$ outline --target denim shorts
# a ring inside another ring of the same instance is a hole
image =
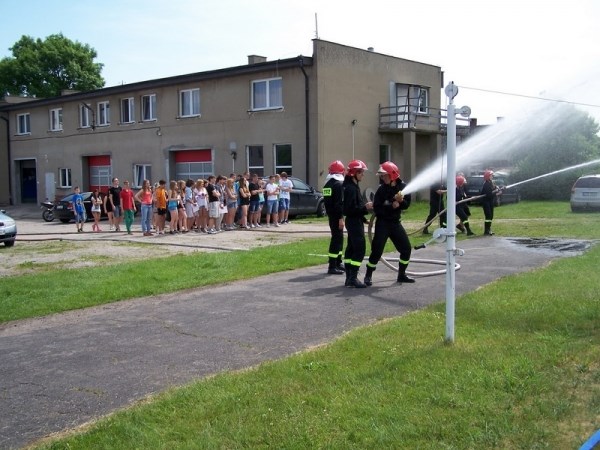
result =
[[[276,199],[274,200],[267,200],[267,207],[266,214],[276,214],[278,211],[278,200]]]
[[[122,209],[120,205],[115,205],[113,209],[113,216],[116,218],[121,217],[122,213]]]
[[[289,210],[290,200],[291,199],[285,198],[280,198],[279,201],[279,211],[284,211]]]
[[[259,207],[260,203],[257,199],[256,201],[250,201],[249,210],[249,212],[255,212],[259,211]]]

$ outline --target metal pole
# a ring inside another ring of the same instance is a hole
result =
[[[447,238],[446,295],[446,326],[445,341],[454,343],[455,303],[455,241],[456,233],[455,229],[456,217],[456,181],[455,177],[456,169],[456,126],[455,107],[453,101],[453,97],[458,93],[456,87],[451,83],[445,92],[451,92],[448,108],[447,127],[447,222],[446,234]]]

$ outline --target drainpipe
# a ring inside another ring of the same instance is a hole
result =
[[[12,206],[14,205],[12,191],[12,175],[11,156],[10,133],[9,119],[5,118],[7,117],[0,116],[0,118],[6,122],[7,134],[6,133],[7,153],[7,157],[8,165],[7,163],[8,173],[9,195],[9,205]]]
[[[307,74],[304,68],[303,58],[300,56],[300,68],[304,76],[305,80],[305,135],[306,157],[306,164],[305,168],[306,174],[305,178],[308,183],[311,183],[310,179],[309,170],[310,151],[309,150],[310,146],[309,123],[309,79]]]

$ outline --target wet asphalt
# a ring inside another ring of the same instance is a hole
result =
[[[51,434],[79,426],[165,389],[198,380],[209,375],[253,366],[265,361],[277,359],[331,341],[356,327],[376,322],[383,318],[398,316],[446,299],[445,275],[419,277],[420,273],[444,269],[447,244],[436,244],[414,252],[409,270],[417,275],[417,283],[400,285],[395,282],[396,272],[380,263],[374,275],[374,286],[364,289],[343,288],[344,276],[325,275],[326,266],[282,272],[245,281],[133,300],[40,318],[0,324],[0,448],[19,448]],[[556,258],[578,254],[582,247],[578,245],[564,249],[494,236],[473,238],[456,243],[466,253],[456,258],[460,268],[456,273],[456,295],[470,291],[504,276],[541,267]],[[457,316],[456,340],[460,340],[460,321]]]

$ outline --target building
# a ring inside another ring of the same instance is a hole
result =
[[[131,181],[134,187],[140,187],[143,179],[195,179],[213,174],[241,173],[247,170],[262,175],[285,171],[319,187],[332,160],[362,159],[374,172],[381,161],[392,160],[399,166],[403,179],[408,180],[440,154],[444,119],[440,104],[443,73],[439,67],[316,39],[313,43],[313,55],[273,61],[257,55],[249,56],[246,65],[110,87],[88,92],[65,92],[59,97],[44,99],[6,98],[0,107],[0,204],[36,202],[63,196],[79,185],[84,191],[97,187],[105,191],[114,177]]]

